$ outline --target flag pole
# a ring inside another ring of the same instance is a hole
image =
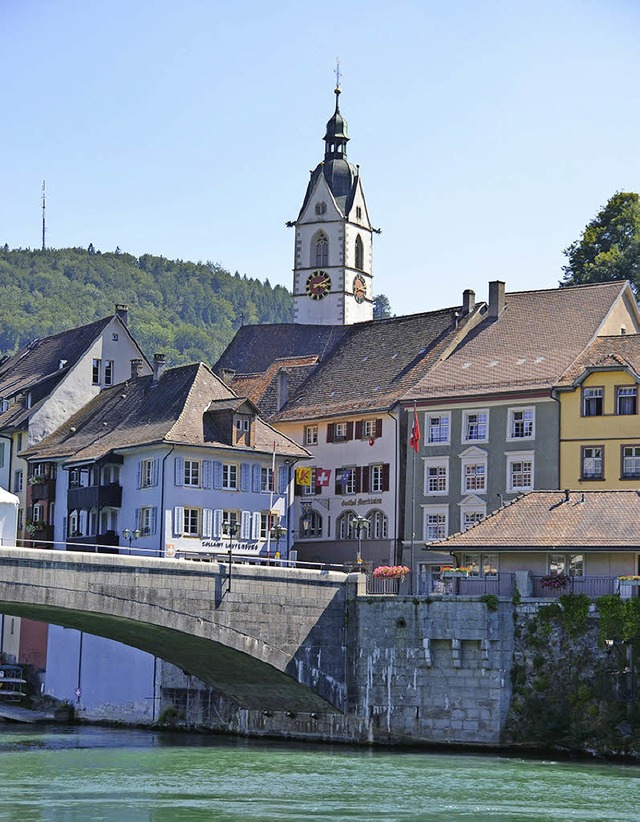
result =
[[[276,450],[276,443],[274,440],[273,447],[272,460],[270,484],[270,493],[269,512],[267,516],[267,558],[271,557],[270,556],[271,530],[271,523],[273,504],[273,499],[275,483],[275,472]]]
[[[414,414],[411,432],[410,444],[412,451],[412,482],[411,505],[411,534],[410,557],[411,572],[415,575],[414,563],[415,545],[415,485],[416,455],[419,451],[420,431],[416,402],[414,402]],[[415,592],[415,581],[413,585]]]

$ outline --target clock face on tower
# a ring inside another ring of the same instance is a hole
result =
[[[361,303],[365,300],[366,296],[366,284],[364,280],[360,275],[355,275],[353,282],[353,291],[354,297],[357,303]]]
[[[309,275],[306,282],[306,290],[311,299],[320,300],[330,292],[331,288],[331,280],[328,274],[324,271],[318,270]]]

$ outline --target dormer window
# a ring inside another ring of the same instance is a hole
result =
[[[242,419],[237,417],[236,422],[236,430],[240,433],[249,431],[250,423],[248,418]]]
[[[9,410],[9,401],[5,399],[0,399],[0,413],[3,413]]]

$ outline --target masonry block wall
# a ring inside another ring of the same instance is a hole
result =
[[[357,607],[356,682],[354,730],[359,741],[496,744],[500,741],[511,699],[511,668],[513,652],[513,604],[500,601],[497,610],[490,610],[484,602],[458,598],[454,601],[400,598],[359,598]]]

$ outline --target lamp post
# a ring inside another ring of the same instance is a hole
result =
[[[270,534],[272,539],[276,541],[276,551],[275,555],[276,559],[280,559],[280,554],[279,545],[281,538],[287,534],[287,530],[284,526],[280,525],[276,525],[272,527]]]
[[[358,543],[357,556],[356,563],[360,566],[362,562],[362,532],[369,527],[369,521],[364,517],[358,514],[352,518],[351,523],[352,526],[356,532]]]
[[[127,528],[122,531],[122,535],[128,542],[129,554],[131,554],[132,541],[137,540],[141,536],[141,532],[138,528],[133,531]]]
[[[227,588],[227,592],[231,592],[232,562],[232,556],[233,540],[239,530],[239,523],[236,521],[225,521],[222,525],[222,533],[229,537],[228,558],[228,569]]]

